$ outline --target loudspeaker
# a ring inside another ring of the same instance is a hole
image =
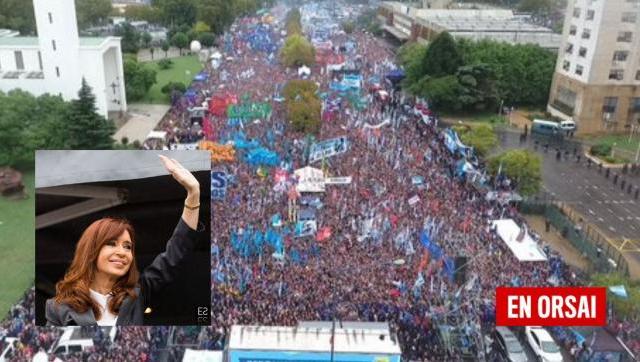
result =
[[[454,259],[454,279],[456,284],[461,285],[465,283],[467,278],[466,279],[467,270],[468,258],[464,256],[459,256]]]

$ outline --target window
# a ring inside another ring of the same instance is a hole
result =
[[[631,97],[629,111],[633,113],[640,113],[640,97],[633,97],[632,99]]]
[[[56,73],[57,77],[60,77],[60,74],[59,67],[56,67]]]
[[[565,48],[565,52],[569,54],[572,54],[573,50],[573,44],[569,43],[568,42]]]
[[[632,40],[632,32],[627,31],[623,31],[618,33],[617,41],[620,42],[631,42]]]
[[[52,40],[52,47],[55,52],[56,50],[56,41],[54,40]]]
[[[570,67],[570,62],[568,61],[564,61],[562,66],[563,70],[568,71],[569,71]]]
[[[577,31],[577,27],[575,25],[571,25],[570,28],[569,34],[572,35],[576,35]]]
[[[49,11],[48,16],[50,24],[54,23],[53,22],[52,17],[52,13],[50,12]]]
[[[593,20],[595,15],[595,11],[593,10],[589,10],[587,11],[586,20]]]
[[[628,51],[615,51],[613,55],[613,61],[626,61],[628,57],[629,53]]]
[[[38,58],[39,64],[39,68],[42,72],[43,69],[43,66],[41,53],[42,52],[38,51]]]
[[[589,39],[590,37],[590,29],[584,29],[582,33],[582,39]]]
[[[615,113],[617,105],[618,98],[616,97],[606,97],[604,98],[603,109],[603,113]]]
[[[622,69],[611,69],[609,75],[609,79],[612,80],[622,80],[623,78],[624,73]]]
[[[583,66],[579,65],[576,65],[575,74],[578,75],[582,75],[583,73]]]
[[[22,51],[15,51],[14,53],[15,57],[16,67],[17,70],[24,70],[24,63]]]
[[[574,18],[578,18],[580,17],[581,9],[576,7],[577,8],[574,8],[573,12],[573,16]]]
[[[635,80],[639,80],[640,82],[640,70],[636,72]]]
[[[622,22],[625,23],[636,23],[637,17],[637,13],[633,12],[624,12],[622,15]]]
[[[573,115],[576,99],[576,93],[573,91],[565,87],[559,86],[557,89],[557,93],[555,98],[552,102],[553,107],[566,114],[567,115]]]
[[[587,52],[587,48],[583,47],[580,47],[579,52],[579,56],[582,57],[586,57]]]

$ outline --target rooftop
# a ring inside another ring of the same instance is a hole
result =
[[[231,330],[228,346],[230,350],[291,351],[308,352],[326,352],[331,350],[331,328],[319,324],[317,328],[312,324],[307,324],[311,327],[282,327],[248,326],[234,325]],[[336,324],[335,335],[335,353],[357,353],[397,355],[401,353],[400,347],[396,338],[390,335],[388,327],[382,329],[374,328],[339,328]]]
[[[37,37],[0,37],[0,46],[25,46],[30,47],[39,45]],[[99,46],[105,42],[109,38],[105,37],[80,37],[80,47],[86,47]]]

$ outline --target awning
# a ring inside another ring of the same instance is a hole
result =
[[[382,29],[388,32],[399,40],[404,41],[408,40],[410,36],[404,32],[401,31],[397,29],[392,26],[387,25],[383,25]]]

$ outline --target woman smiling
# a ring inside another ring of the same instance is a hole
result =
[[[132,225],[124,219],[104,218],[93,222],[83,233],[78,242],[73,260],[63,279],[57,283],[55,297],[46,301],[46,317],[48,326],[89,325],[111,326],[116,325],[143,325],[144,310],[155,293],[175,279],[177,266],[191,253],[196,243],[199,212],[200,186],[195,177],[174,159],[160,156],[161,162],[178,183],[184,187],[187,193],[182,215],[166,247],[166,251],[160,254],[142,273],[138,272],[135,257],[135,234]]]

